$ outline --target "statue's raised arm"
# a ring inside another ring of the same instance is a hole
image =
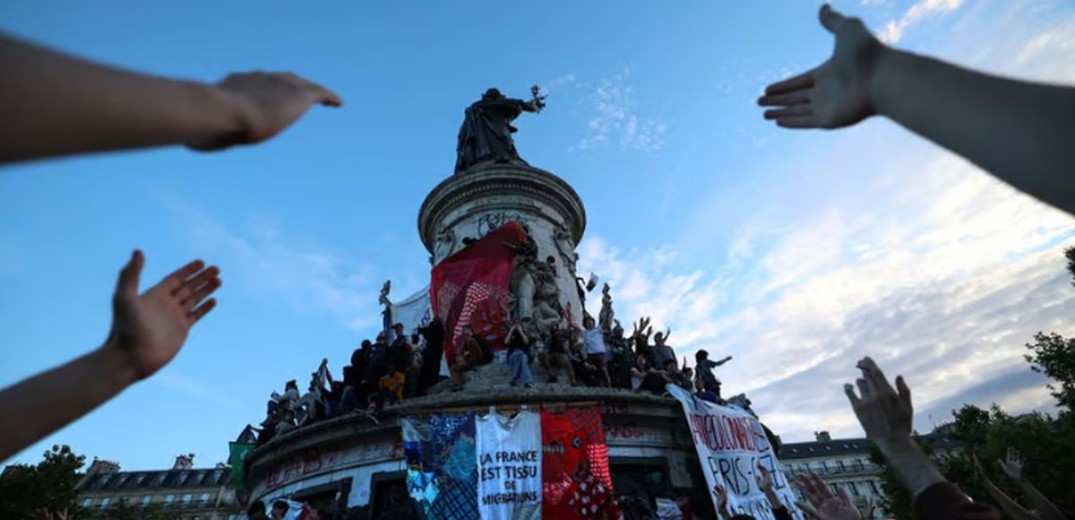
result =
[[[465,118],[460,130],[458,138],[455,173],[459,173],[474,165],[486,162],[528,164],[518,156],[511,134],[518,130],[510,123],[523,112],[539,112],[545,107],[544,96],[540,95],[540,88],[535,86],[531,88],[532,99],[528,101],[504,97],[495,87],[487,90],[480,100],[469,106],[465,112]]]

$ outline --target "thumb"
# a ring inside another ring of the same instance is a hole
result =
[[[139,280],[141,271],[144,264],[144,256],[140,250],[135,250],[132,255],[129,261],[121,271],[118,280],[115,296],[137,297],[138,293]]]
[[[830,32],[835,33],[839,24],[846,20],[844,16],[832,9],[830,5],[826,3],[820,8],[819,15],[819,19],[822,26]]]

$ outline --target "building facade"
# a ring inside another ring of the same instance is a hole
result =
[[[832,439],[827,430],[815,433],[815,441],[783,444],[779,452],[779,459],[788,480],[793,482],[797,476],[810,473],[817,473],[835,494],[839,488],[847,489],[854,502],[864,514],[873,511],[873,518],[882,518],[880,506],[883,494],[881,483],[883,469],[870,461],[869,454],[870,441],[864,438]],[[957,448],[958,444],[943,427],[925,436],[923,440],[931,446],[935,457]],[[801,500],[802,496],[796,489],[796,494]]]
[[[87,513],[87,518],[105,518],[125,501],[127,507],[158,512],[169,517],[190,520],[238,520],[241,509],[231,488],[231,469],[221,464],[214,468],[193,468],[191,456],[179,456],[172,469],[143,471],[121,471],[118,463],[108,461],[94,460],[76,486],[78,494],[77,505]]]

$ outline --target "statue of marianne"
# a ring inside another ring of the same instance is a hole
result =
[[[519,157],[511,134],[518,130],[510,124],[524,111],[531,112],[540,112],[544,107],[544,96],[539,95],[540,89],[537,85],[531,88],[533,98],[529,101],[506,98],[495,88],[491,88],[483,94],[482,99],[470,105],[465,112],[465,118],[459,132],[457,147],[457,162],[455,168],[457,174],[476,164],[487,162],[507,163],[512,162],[527,164]]]

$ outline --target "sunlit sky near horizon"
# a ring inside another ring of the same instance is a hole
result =
[[[415,229],[418,208],[428,191],[453,171],[456,135],[465,107],[491,85],[514,97],[527,97],[530,84],[541,84],[549,95],[544,113],[520,117],[515,141],[524,159],[571,182],[586,204],[588,222],[578,270],[609,280],[623,322],[650,314],[658,328],[671,327],[677,353],[691,357],[698,348],[735,359],[718,372],[727,395],[746,391],[762,419],[786,441],[810,440],[822,428],[838,436],[861,436],[840,385],[855,378],[854,360],[872,354],[890,374],[903,373],[915,392],[917,430],[928,431],[962,403],[999,404],[1013,411],[1054,410],[1043,380],[1022,361],[1023,346],[1039,329],[1071,335],[1075,297],[1061,250],[1075,244],[1072,217],[1040,204],[887,120],[876,119],[840,132],[790,132],[763,121],[754,101],[766,84],[818,64],[831,53],[832,37],[817,25],[815,1],[698,2],[388,3],[9,1],[0,6],[0,30],[95,60],[166,76],[212,81],[238,70],[292,70],[336,90],[346,101],[341,110],[316,109],[289,131],[265,145],[206,155],[175,148],[6,166],[0,174],[0,344],[0,384],[5,386],[97,347],[107,334],[114,277],[134,247],[147,254],[145,281],[155,280],[195,256],[221,266],[220,307],[201,323],[171,366],[7,462],[37,462],[49,444],[70,444],[78,453],[119,461],[125,469],[165,469],[177,454],[194,452],[199,467],[227,459],[227,445],[245,425],[262,421],[269,392],[312,372],[324,356],[337,372],[355,347],[379,328],[378,289],[389,278],[399,298],[426,285],[430,266]],[[1075,4],[1054,0],[846,0],[833,2],[895,45],[991,72],[1057,83],[1075,84]]]

